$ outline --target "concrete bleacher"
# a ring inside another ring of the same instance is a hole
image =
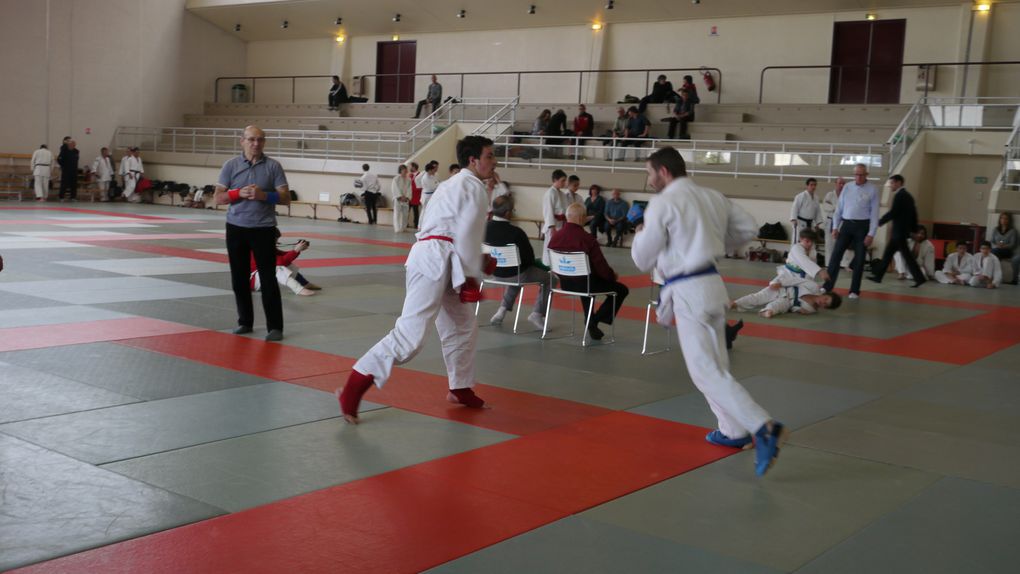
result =
[[[22,200],[32,195],[31,185],[32,173],[30,162],[32,154],[0,153],[0,198]]]

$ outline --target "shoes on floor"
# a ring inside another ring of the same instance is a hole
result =
[[[247,334],[253,332],[253,328],[250,326],[246,326],[242,325],[235,328],[232,332],[232,334],[239,335]]]
[[[306,287],[306,288],[301,289],[297,294],[297,295],[302,296],[313,296],[317,293],[315,291],[310,289]]]
[[[486,402],[476,395],[471,388],[465,388],[463,389],[451,389],[447,396],[447,400],[452,403],[459,404],[472,408],[482,408]]]
[[[727,324],[725,327],[725,335],[726,347],[728,350],[732,348],[733,343],[736,339],[739,332],[744,326],[744,322],[742,319],[732,325]]]
[[[858,297],[860,297],[858,293],[851,292],[848,296],[848,299],[855,300],[860,298]]]
[[[269,331],[265,338],[266,341],[281,341],[283,338],[283,331],[278,329],[274,329]]]
[[[309,283],[304,286],[306,290],[307,289],[314,291],[319,291],[323,288],[313,283]]]
[[[880,283],[882,282],[882,278],[875,275],[868,275],[866,278],[870,281],[881,284]]]
[[[597,325],[597,323],[592,323],[588,328],[588,332],[590,336],[594,340],[600,340],[604,338],[604,333]]]
[[[913,288],[917,288],[927,282],[927,279],[921,279],[917,281],[912,285],[910,286]]]
[[[715,429],[708,433],[705,438],[707,442],[720,446],[726,447],[743,449],[751,445],[752,441],[751,436],[747,436],[738,438],[732,438],[728,437],[719,430]]]
[[[762,426],[755,434],[754,443],[756,453],[755,458],[755,472],[757,476],[763,476],[773,465],[779,454],[780,448],[786,437],[786,429],[781,423],[773,421],[771,430],[767,424]]]
[[[545,321],[545,316],[535,312],[532,312],[527,319],[530,323],[538,329],[543,329]]]
[[[490,325],[497,326],[501,325],[506,314],[507,311],[502,305],[490,319]]]

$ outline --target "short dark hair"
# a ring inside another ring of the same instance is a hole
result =
[[[635,106],[630,106],[627,110],[628,113],[632,112],[634,113],[638,113],[639,111],[637,107]]]
[[[798,234],[798,239],[809,239],[813,242],[817,242],[818,240],[817,234],[811,229],[802,229]]]
[[[602,189],[603,188],[599,185],[597,184],[593,184],[589,187],[589,191],[595,190],[597,193],[601,193]]]
[[[668,77],[664,74],[660,74],[657,78],[657,80],[663,80],[667,78]]]
[[[42,144],[40,147],[40,149],[48,149],[47,146],[48,145]]]
[[[831,303],[828,309],[834,310],[840,307],[842,302],[842,298],[839,294],[834,292],[831,292],[826,294],[829,295],[831,299]]]
[[[991,245],[990,241],[984,240],[985,241],[981,241],[979,245],[981,247],[987,247],[991,248]]]
[[[454,163],[449,165],[449,171],[459,170],[461,167],[458,163]]]
[[[496,217],[508,218],[507,216],[513,211],[513,201],[511,196],[506,195],[502,195],[494,198],[492,202],[492,215]]]
[[[810,178],[809,178],[805,181],[805,185],[809,185],[813,183],[817,184],[817,179],[812,177]]]
[[[687,175],[685,160],[675,148],[668,146],[659,149],[648,156],[647,160],[652,166],[655,172],[664,167],[674,178],[679,177],[683,177]]]
[[[968,242],[964,241],[959,241],[956,246],[956,248],[963,247],[968,249],[969,251],[969,246]]]
[[[888,178],[889,180],[898,182],[901,186],[902,185],[906,182],[902,175],[898,174],[893,174],[895,175],[892,175]]]
[[[557,169],[552,172],[551,176],[551,180],[554,182],[560,179],[567,177],[567,174],[561,169]]]
[[[399,164],[398,167],[398,174],[402,173],[407,171],[407,165],[403,164]]]
[[[484,148],[493,146],[493,141],[483,136],[467,136],[457,142],[456,151],[458,163],[463,168],[470,166],[470,158],[480,159]]]
[[[580,180],[579,176],[575,175],[570,175],[568,178],[568,182],[580,182]]]
[[[368,165],[367,163],[362,165],[362,170],[367,172],[370,168],[369,163]]]
[[[338,76],[334,75],[333,77],[332,75],[332,80],[335,81],[339,82],[340,80]]]
[[[687,83],[692,83],[693,85],[693,77],[690,75],[684,75],[683,78]]]
[[[417,162],[412,161],[409,165],[416,170],[418,170],[420,166],[419,165]]]

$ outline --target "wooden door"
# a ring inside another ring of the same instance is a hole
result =
[[[834,27],[831,65],[841,67],[830,70],[829,103],[899,103],[905,35],[906,19],[895,20],[835,22]]]
[[[394,102],[409,103],[414,101],[414,76],[416,65],[416,41],[388,41],[377,43],[377,62],[375,96],[375,102]]]

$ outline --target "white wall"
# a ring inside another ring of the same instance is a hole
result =
[[[184,10],[184,0],[0,0],[0,64],[0,76],[6,84],[0,95],[0,151],[29,152],[46,142],[55,151],[65,134],[77,139],[83,162],[98,154],[99,147],[109,145],[117,125],[179,125],[185,113],[201,113],[203,101],[210,99],[215,76],[244,73],[245,44]]]
[[[990,39],[988,50],[988,61],[1013,61],[1020,60],[1020,34],[1018,30],[1020,26],[1020,3],[993,3]],[[988,66],[984,73],[985,83],[984,92],[991,95],[1008,96],[1015,96],[1020,95],[1020,66]]]
[[[343,75],[343,66],[345,46],[337,44],[333,38],[281,41],[248,42],[245,75],[250,76],[310,76]],[[326,102],[326,98],[331,82],[328,78],[305,78],[292,81],[288,79],[260,79],[253,87],[251,80],[220,82],[220,101],[230,101],[229,87],[236,83],[245,83],[249,89],[255,88],[255,101],[282,103],[292,102],[321,104]]]

